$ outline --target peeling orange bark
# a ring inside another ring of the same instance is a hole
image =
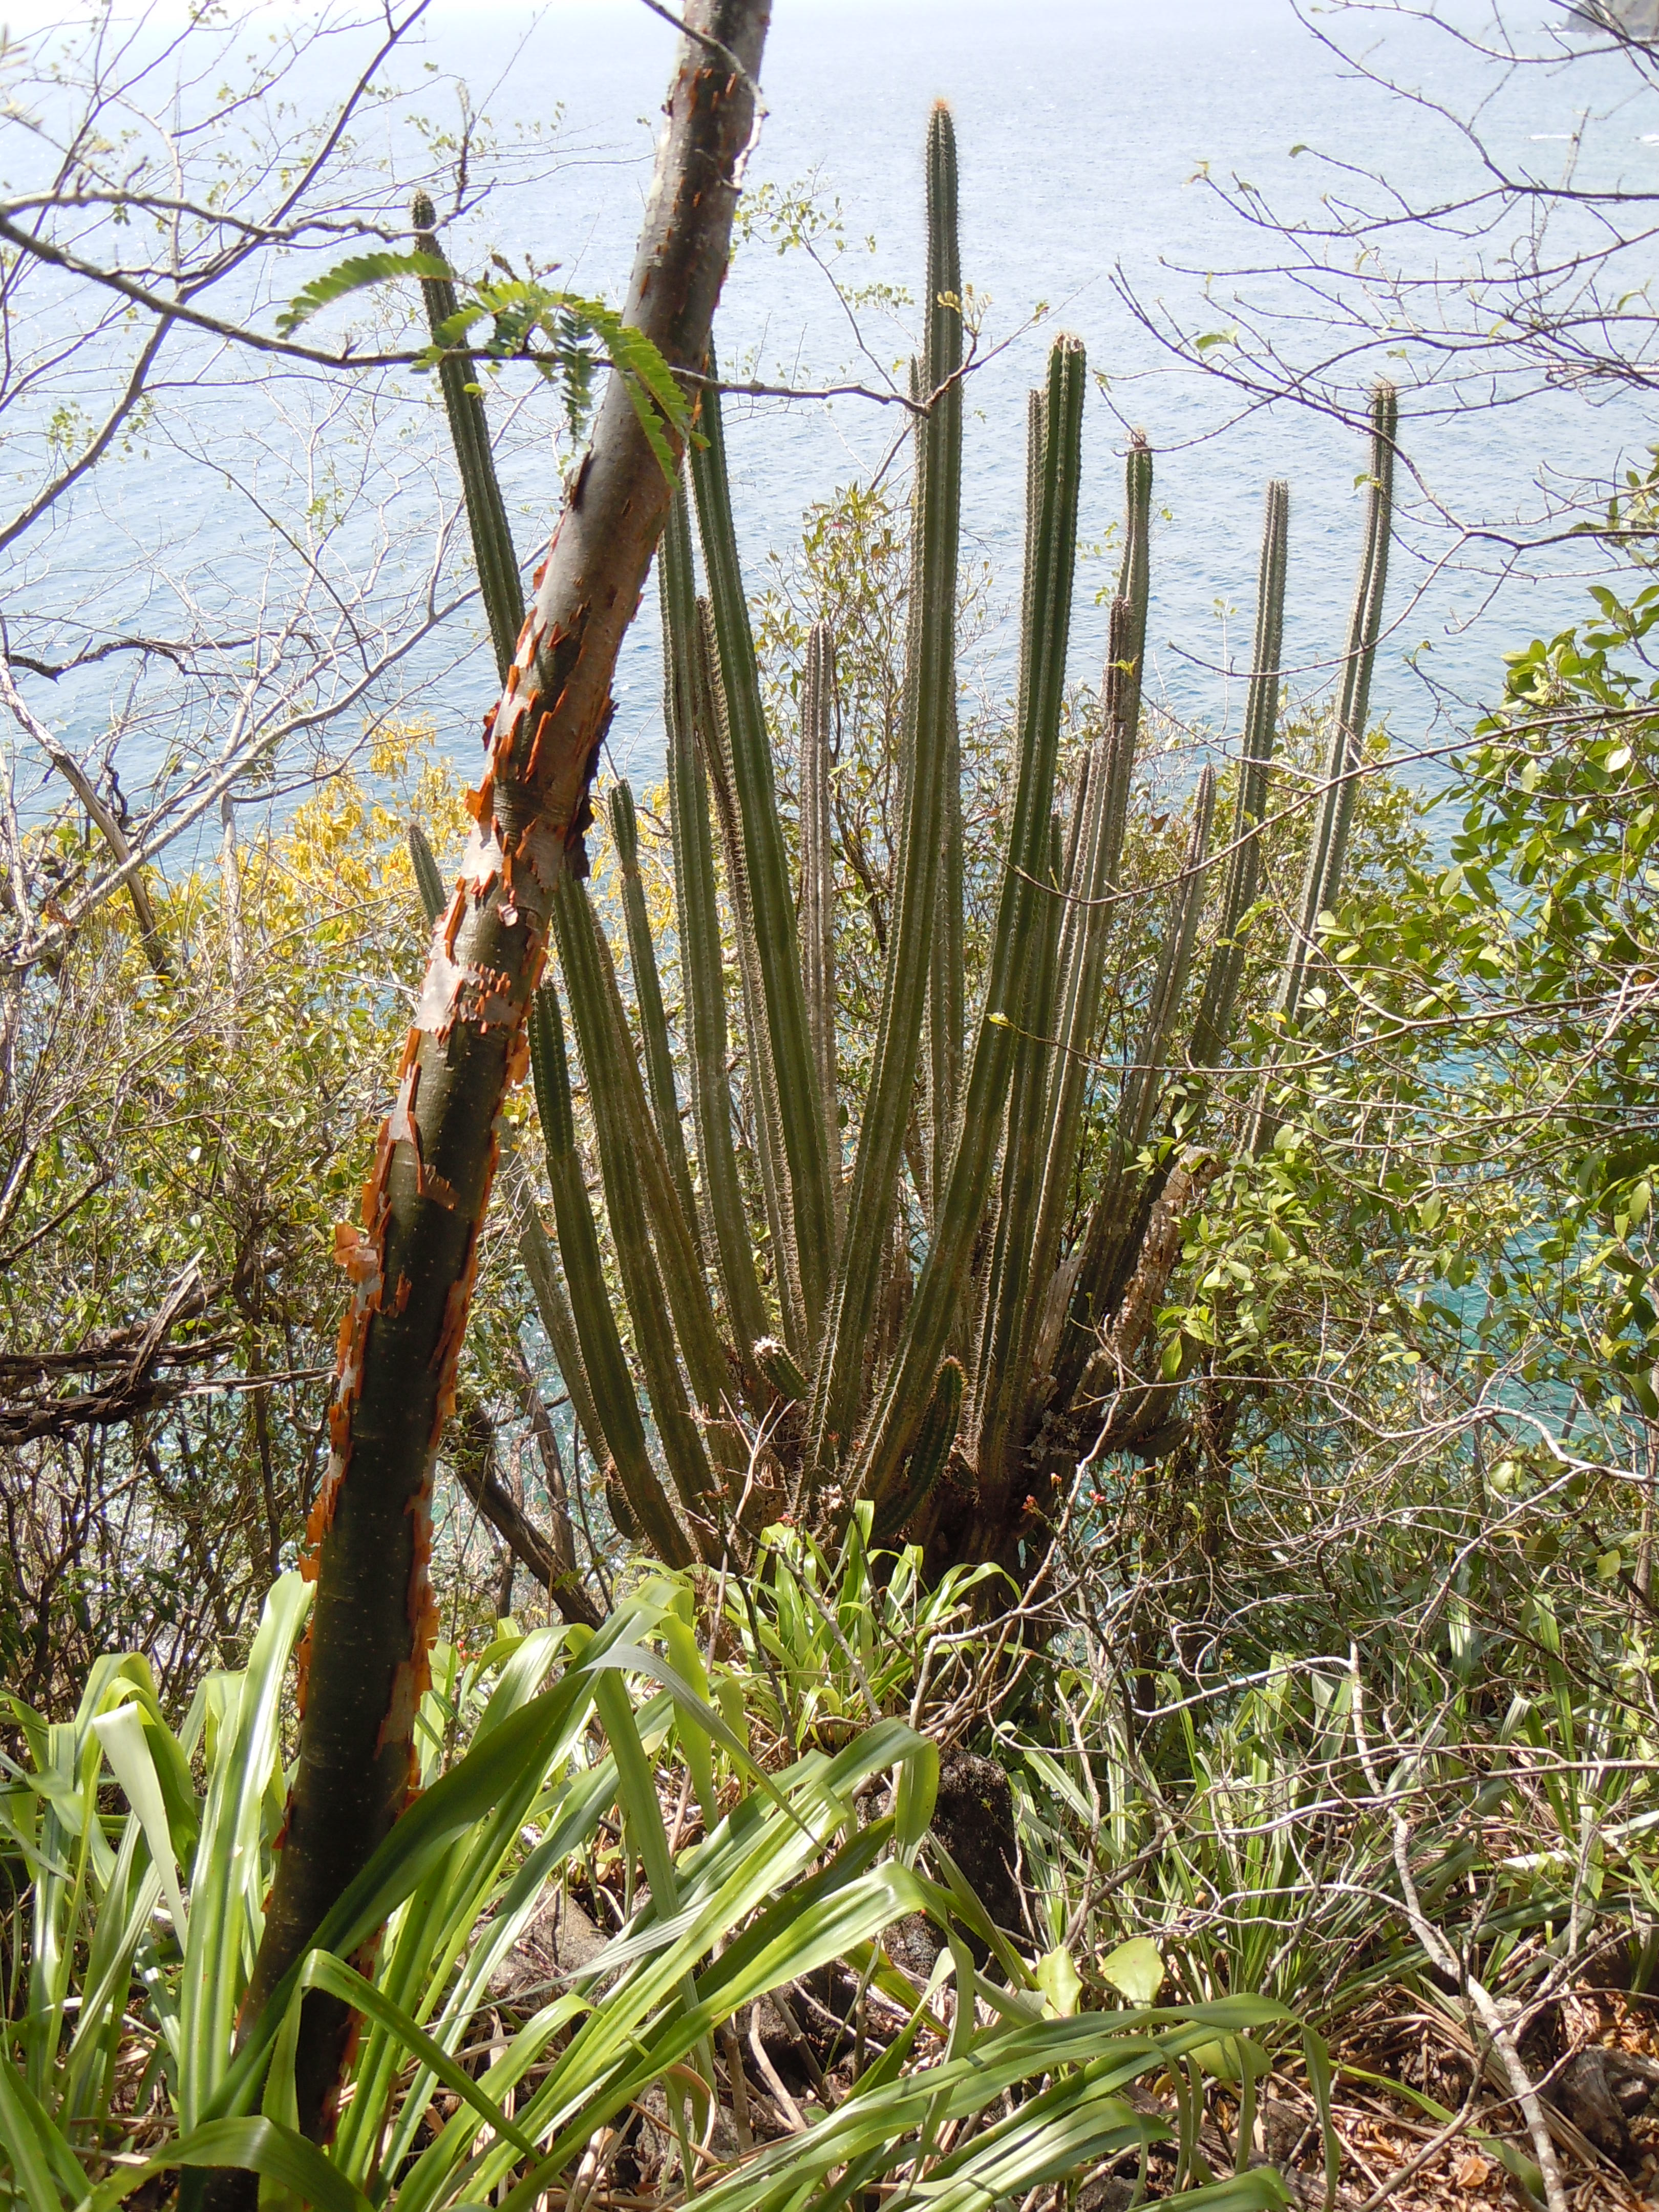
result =
[[[614,377],[546,552],[502,695],[483,722],[484,772],[466,800],[473,823],[459,882],[433,933],[428,964],[356,1227],[337,1232],[336,1251],[350,1285],[330,1425],[331,1458],[307,1529],[307,1570],[317,1589],[301,1667],[305,1698],[300,1748],[277,1869],[244,2016],[256,2014],[398,1814],[411,1787],[415,1720],[437,1621],[428,1574],[431,1489],[436,1452],[453,1405],[505,1094],[526,1066],[526,1017],[545,958],[552,892],[563,866],[584,870],[590,781],[613,709],[611,686],[621,641],[638,603],[672,495],[624,390]],[[705,359],[751,123],[769,0],[691,0],[687,20],[712,42],[683,41],[625,314],[676,368],[696,371]],[[352,2027],[343,2006],[314,1992],[307,1999],[295,2072],[301,2126],[325,2135]],[[216,2203],[252,2203],[249,2176],[210,2184]]]

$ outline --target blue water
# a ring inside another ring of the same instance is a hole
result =
[[[1316,691],[1342,641],[1357,550],[1363,444],[1352,429],[1291,404],[1247,416],[1225,383],[1177,365],[1127,308],[1119,283],[1192,331],[1236,323],[1225,270],[1264,259],[1264,245],[1194,175],[1241,173],[1290,211],[1308,213],[1331,179],[1297,144],[1384,171],[1409,192],[1447,191],[1474,173],[1469,152],[1436,117],[1354,81],[1278,0],[779,0],[763,76],[769,112],[750,174],[786,186],[810,176],[842,206],[848,279],[919,287],[922,133],[934,97],[952,102],[961,150],[963,276],[990,303],[985,343],[1016,332],[1040,301],[1053,312],[973,378],[968,412],[964,518],[969,550],[991,563],[994,604],[1005,610],[1018,585],[1024,478],[1024,398],[1055,330],[1078,332],[1108,386],[1090,394],[1083,541],[1097,543],[1121,511],[1121,456],[1128,426],[1143,426],[1158,457],[1151,648],[1154,691],[1188,722],[1226,732],[1243,703],[1234,667],[1246,658],[1262,484],[1273,473],[1291,480],[1292,537],[1285,659],[1294,684]],[[1492,522],[1541,512],[1540,459],[1563,481],[1607,479],[1656,434],[1634,397],[1553,390],[1511,407],[1458,416],[1407,389],[1401,438],[1417,478],[1404,482],[1387,646],[1374,696],[1406,751],[1445,743],[1457,720],[1435,687],[1466,701],[1492,694],[1504,649],[1576,616],[1590,551],[1552,549],[1498,586],[1497,555],[1459,547],[1444,516]],[[618,298],[625,284],[675,36],[634,0],[560,0],[542,12],[435,0],[424,52],[441,70],[464,72],[498,130],[551,118],[562,102],[568,161],[542,185],[503,191],[454,248],[461,259],[495,246],[558,262],[572,286]],[[796,538],[804,507],[877,465],[899,428],[897,410],[846,398],[826,404],[728,403],[738,519],[751,583]],[[125,462],[118,529],[88,567],[79,611],[91,625],[118,601],[134,544],[180,543],[232,590],[262,559],[242,503],[214,495],[210,472],[160,438]],[[872,376],[830,285],[806,258],[751,242],[737,257],[717,330],[724,361],[796,383]],[[462,616],[396,679],[468,769],[491,681],[477,618]],[[1587,97],[1583,71],[1533,75],[1492,112],[1493,141],[1547,173]],[[618,671],[614,760],[646,781],[659,771],[662,743],[654,611],[649,595]],[[562,465],[553,404],[532,393],[503,447],[526,547],[550,522]],[[1387,52],[1400,74],[1465,110],[1492,88],[1483,67],[1448,41],[1397,27]],[[52,720],[88,742],[123,708],[125,676],[104,667],[48,696]],[[1098,670],[1111,556],[1081,562],[1072,665],[1079,678]],[[1630,106],[1607,125],[1608,159],[1649,179],[1655,118]],[[911,343],[904,317],[871,317],[861,332],[881,367],[894,370]],[[445,488],[441,458],[410,463],[400,495],[421,514]],[[994,691],[1011,681],[1012,640],[1006,618],[986,639],[978,674]],[[1308,299],[1271,272],[1249,283],[1253,302],[1310,312]],[[155,766],[160,736],[138,731],[137,769]],[[428,395],[388,406],[406,433]]]
[[[1200,166],[1246,177],[1285,209],[1305,215],[1330,181],[1295,144],[1384,171],[1409,194],[1442,196],[1475,175],[1469,152],[1440,119],[1354,80],[1278,0],[1042,0],[1020,9],[974,0],[779,0],[763,77],[770,111],[753,173],[783,185],[811,175],[841,200],[850,239],[874,232],[878,252],[848,252],[840,264],[855,283],[877,276],[918,289],[921,137],[932,99],[951,100],[962,160],[963,278],[993,300],[987,343],[1015,330],[1040,300],[1053,317],[975,376],[969,407],[964,514],[970,545],[991,558],[1003,605],[1017,585],[1024,491],[1024,397],[1055,328],[1077,331],[1111,386],[1090,399],[1083,540],[1097,542],[1121,510],[1120,459],[1127,425],[1143,426],[1159,455],[1152,635],[1155,680],[1182,716],[1226,727],[1243,703],[1224,668],[1247,655],[1262,483],[1279,472],[1292,483],[1292,546],[1285,655],[1293,681],[1316,689],[1344,635],[1357,546],[1362,446],[1352,431],[1293,405],[1237,422],[1237,396],[1218,380],[1176,367],[1123,304],[1114,276],[1199,331],[1235,323],[1222,282],[1206,305],[1201,275],[1262,260],[1264,244],[1194,178]],[[1547,456],[1559,481],[1606,477],[1656,434],[1635,398],[1553,392],[1511,408],[1448,416],[1436,396],[1406,397],[1404,442],[1419,483],[1405,477],[1389,611],[1393,629],[1375,695],[1405,749],[1444,739],[1448,717],[1425,678],[1466,698],[1492,695],[1504,649],[1577,613],[1589,553],[1550,550],[1497,591],[1498,557],[1456,544],[1442,515],[1495,522],[1541,513],[1539,464]],[[732,410],[735,492],[752,575],[764,550],[787,545],[801,507],[884,455],[895,429],[891,411],[847,399],[825,406]],[[751,246],[738,258],[721,309],[721,349],[768,376],[870,378],[828,283],[805,258]],[[668,41],[617,7],[556,9],[554,82],[593,120],[666,64]],[[1487,119],[1494,146],[1547,175],[1589,95],[1583,64],[1512,87]],[[1403,80],[1462,110],[1493,92],[1493,74],[1445,39],[1399,27],[1382,57]],[[579,174],[555,199],[553,234],[583,237],[579,270],[618,282],[629,241],[617,232],[614,180],[592,191]],[[623,668],[614,750],[642,773],[659,757],[649,626]],[[1103,646],[1105,557],[1081,568],[1073,667],[1091,676]],[[1656,118],[1632,106],[1603,135],[1645,181],[1659,155],[1642,137]],[[871,349],[896,363],[908,338],[891,321],[871,320]],[[1281,279],[1241,285],[1254,302],[1308,307]],[[1006,631],[989,641],[995,675],[1010,670]],[[1590,92],[1617,93],[1623,79],[1598,64]]]

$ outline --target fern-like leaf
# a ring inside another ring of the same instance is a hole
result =
[[[449,276],[447,266],[440,258],[426,253],[383,251],[348,258],[302,289],[277,317],[277,334],[287,339],[323,307],[375,284],[405,276],[441,278]]]
[[[666,478],[673,482],[678,465],[664,428],[665,422],[683,441],[690,434],[690,406],[657,346],[605,303],[528,280],[478,283],[471,296],[439,325],[419,366],[434,368],[447,350],[471,344],[473,328],[487,318],[493,325],[489,338],[475,349],[490,358],[520,358],[538,329],[550,343],[552,359],[538,359],[544,375],[562,384],[573,435],[580,434],[597,362],[588,342],[596,342],[621,377],[641,426]]]

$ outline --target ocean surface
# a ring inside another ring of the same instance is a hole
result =
[[[1057,331],[1082,337],[1092,371],[1072,673],[1098,674],[1127,431],[1143,428],[1158,457],[1151,646],[1152,690],[1186,723],[1224,738],[1240,714],[1264,482],[1288,477],[1293,502],[1285,665],[1296,688],[1317,692],[1342,644],[1358,549],[1364,442],[1351,427],[1292,403],[1249,412],[1229,383],[1179,363],[1126,303],[1125,292],[1191,333],[1236,325],[1234,294],[1302,319],[1282,333],[1291,356],[1333,342],[1311,295],[1272,266],[1285,254],[1227,208],[1202,176],[1242,177],[1288,213],[1309,215],[1340,175],[1301,148],[1387,175],[1406,196],[1445,197],[1480,179],[1474,150],[1433,108],[1364,83],[1275,0],[778,0],[763,76],[769,111],[750,179],[838,203],[847,244],[835,267],[848,284],[921,289],[923,132],[935,98],[953,106],[961,160],[963,270],[985,309],[982,351],[1004,344],[969,381],[964,491],[966,551],[989,564],[994,620],[973,672],[992,692],[1012,688],[1023,514],[1024,397]],[[1553,545],[1513,565],[1492,541],[1464,542],[1455,523],[1518,524],[1544,514],[1563,489],[1613,479],[1659,432],[1629,392],[1559,388],[1470,414],[1413,386],[1422,363],[1400,363],[1406,458],[1384,652],[1373,699],[1406,754],[1433,749],[1501,684],[1503,652],[1578,616],[1594,549]],[[574,289],[619,299],[626,283],[676,34],[635,0],[558,0],[541,9],[435,0],[424,29],[426,58],[461,76],[498,131],[543,123],[565,153],[540,183],[502,192],[453,250],[532,254]],[[1383,14],[1366,28],[1380,64],[1458,113],[1491,100],[1485,128],[1505,157],[1554,175],[1587,104],[1607,108],[1596,158],[1647,184],[1659,167],[1659,125],[1599,64],[1532,74],[1505,88],[1468,48]],[[755,238],[738,252],[716,330],[723,363],[794,386],[902,375],[915,314],[872,307],[854,318],[813,259]],[[738,525],[751,586],[797,542],[804,510],[879,465],[902,427],[897,409],[847,397],[826,402],[727,402]],[[472,628],[398,678],[468,771],[491,674]],[[643,782],[659,774],[663,744],[654,599],[649,593],[619,668],[612,761]],[[526,548],[550,523],[559,488],[553,401],[530,398],[507,471]],[[189,505],[198,553],[225,528],[158,441],[130,489],[135,514]],[[52,719],[82,737],[109,725],[122,680],[106,668],[58,688]],[[1455,265],[1455,247],[1404,234],[1401,257]]]
[[[1121,459],[1129,426],[1143,427],[1158,456],[1152,641],[1154,684],[1182,718],[1223,731],[1237,726],[1249,634],[1264,481],[1280,473],[1291,482],[1291,546],[1285,663],[1296,686],[1319,689],[1346,631],[1358,544],[1363,444],[1352,429],[1292,404],[1245,416],[1231,386],[1177,364],[1126,305],[1119,285],[1200,334],[1235,323],[1230,293],[1303,318],[1286,349],[1319,352],[1307,295],[1280,276],[1205,276],[1283,258],[1207,190],[1200,173],[1244,178],[1283,210],[1305,216],[1340,177],[1295,147],[1381,173],[1419,204],[1481,182],[1473,150],[1438,114],[1359,81],[1278,0],[778,0],[763,76],[769,112],[750,173],[784,189],[807,180],[839,200],[849,246],[836,266],[847,282],[921,287],[922,137],[933,100],[951,101],[961,155],[963,280],[989,301],[983,347],[1015,334],[1041,301],[1050,314],[973,376],[967,413],[963,518],[969,550],[992,562],[994,602],[1006,610],[1018,591],[1024,496],[1024,398],[1056,330],[1077,332],[1107,386],[1090,395],[1081,540],[1098,546],[1121,511]],[[1462,717],[1448,702],[1492,696],[1506,650],[1579,615],[1589,548],[1546,548],[1503,579],[1504,554],[1461,542],[1445,519],[1506,525],[1540,515],[1564,487],[1612,477],[1659,433],[1633,396],[1555,390],[1480,413],[1447,413],[1445,398],[1407,390],[1389,641],[1374,696],[1404,751],[1441,742]],[[666,70],[672,33],[622,0],[591,6],[552,8],[510,74],[515,88],[543,86],[590,139],[636,146],[636,171],[575,168],[549,195],[545,231],[578,282],[621,287],[647,171],[649,127],[634,119]],[[1362,27],[1373,64],[1458,114],[1489,102],[1483,128],[1495,151],[1542,178],[1554,175],[1586,106],[1615,107],[1629,81],[1621,64],[1584,63],[1510,82],[1452,39],[1373,13]],[[896,433],[893,410],[846,398],[823,404],[728,402],[735,497],[750,578],[770,550],[787,550],[806,504],[879,465]],[[721,355],[780,381],[873,380],[830,282],[811,259],[754,241],[738,253],[720,313]],[[642,621],[621,675],[612,749],[620,764],[648,776],[661,757],[653,623]],[[1115,556],[1108,547],[1080,563],[1072,668],[1097,673]],[[1659,168],[1653,113],[1628,105],[1601,127],[1597,157],[1650,184]],[[871,354],[893,368],[908,344],[901,317],[860,318]],[[986,640],[987,680],[1013,680],[1011,622]],[[1401,258],[1453,264],[1445,240],[1401,239]],[[468,15],[472,52],[494,16]],[[1423,365],[1400,363],[1407,388]]]

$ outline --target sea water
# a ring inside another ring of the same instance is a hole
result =
[[[763,71],[768,111],[750,177],[839,203],[848,250],[831,259],[842,284],[921,288],[923,134],[935,98],[951,103],[960,151],[963,273],[985,307],[983,349],[1011,341],[970,378],[965,416],[964,554],[989,566],[994,619],[970,673],[991,696],[1012,689],[1024,497],[1025,400],[1056,331],[1083,337],[1091,370],[1072,674],[1098,675],[1127,432],[1142,428],[1157,453],[1150,690],[1193,730],[1233,735],[1242,708],[1264,481],[1285,475],[1293,498],[1285,662],[1293,689],[1311,696],[1329,682],[1346,627],[1359,536],[1364,441],[1352,424],[1293,401],[1252,408],[1224,375],[1196,371],[1158,341],[1155,325],[1224,334],[1249,312],[1298,318],[1275,326],[1290,362],[1312,362],[1354,335],[1284,270],[1287,249],[1225,206],[1208,178],[1243,180],[1290,216],[1311,216],[1342,174],[1318,158],[1379,172],[1417,203],[1480,187],[1479,160],[1448,120],[1497,94],[1485,128],[1501,156],[1544,179],[1557,173],[1586,106],[1613,110],[1596,141],[1604,170],[1655,183],[1659,125],[1606,63],[1581,63],[1510,83],[1457,41],[1391,18],[1317,20],[1370,40],[1371,59],[1423,96],[1407,101],[1359,77],[1279,0],[778,0]],[[1612,481],[1656,433],[1636,392],[1597,386],[1534,391],[1520,404],[1470,410],[1417,388],[1427,356],[1389,362],[1384,347],[1370,358],[1403,383],[1401,508],[1374,705],[1431,782],[1438,752],[1501,684],[1503,651],[1576,617],[1596,550],[1582,541],[1523,556],[1461,525],[1522,535],[1564,492]],[[635,0],[558,0],[541,11],[436,0],[424,30],[428,58],[465,76],[498,129],[562,115],[568,158],[538,185],[503,191],[453,244],[458,256],[530,252],[574,289],[619,300],[626,286],[676,34]],[[755,237],[738,252],[716,326],[723,363],[793,386],[902,378],[915,311],[852,314],[817,263]],[[880,465],[902,427],[898,409],[849,398],[726,403],[737,523],[751,587],[798,540],[804,510]],[[470,775],[494,678],[472,609],[396,675],[400,695]],[[655,597],[650,590],[618,667],[611,764],[647,784],[661,774],[663,737]],[[228,526],[161,440],[127,467],[130,511],[209,542]],[[527,555],[556,513],[562,458],[551,393],[544,431],[513,448],[507,485]],[[56,725],[88,742],[119,715],[123,675],[112,665],[67,681],[48,702]],[[1455,242],[1407,229],[1395,241],[1402,261],[1455,266]],[[85,613],[99,619],[95,548]]]

